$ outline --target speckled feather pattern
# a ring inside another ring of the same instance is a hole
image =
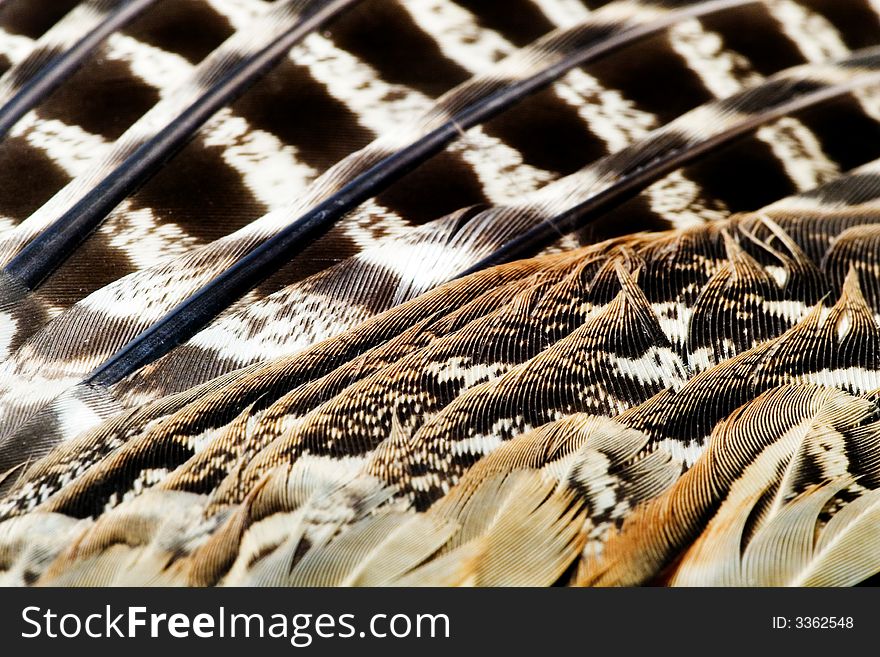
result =
[[[0,328],[0,583],[11,585],[634,585],[854,585],[880,573],[880,359],[880,6],[871,0],[513,0],[154,0],[121,19],[124,1],[8,2],[0,6],[0,112],[109,20],[121,21],[0,137]],[[167,335],[164,354],[107,385],[89,374],[311,210],[335,199],[450,124],[458,133],[413,170],[370,188],[371,195],[263,272],[242,296],[211,311],[193,333]],[[129,192],[39,282],[19,279],[17,265],[29,243],[54,233],[95,189],[144,159],[156,140],[270,44],[305,25],[301,35]],[[522,99],[505,94],[540,77],[543,82]],[[468,116],[498,102],[496,113],[471,125]]]

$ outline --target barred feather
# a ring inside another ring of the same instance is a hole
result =
[[[880,573],[877,530],[880,399],[880,141],[880,11],[872,2],[812,0],[516,0],[504,4],[463,0],[238,0],[9,2],[0,5],[0,179],[0,579],[10,585],[251,585],[318,586],[439,585],[854,585]]]

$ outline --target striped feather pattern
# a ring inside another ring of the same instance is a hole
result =
[[[880,572],[876,535],[880,306],[877,247],[880,236],[880,7],[867,0],[517,0],[505,4],[467,0],[96,0],[54,3],[7,1],[0,15],[0,185],[0,582],[31,585],[632,585],[853,585]]]

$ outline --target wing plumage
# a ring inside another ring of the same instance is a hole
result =
[[[435,585],[854,585],[879,573],[880,354],[880,14],[870,2],[833,3],[822,0],[517,0],[501,15],[496,3],[459,0],[225,0],[68,2],[54,13],[11,0],[0,5],[0,162],[20,163],[0,180],[0,582],[19,585],[249,585],[322,586]]]

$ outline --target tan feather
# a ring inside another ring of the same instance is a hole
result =
[[[438,514],[446,518],[455,517],[462,528],[448,545],[451,549],[436,560],[400,579],[396,584],[409,585],[538,586],[546,586],[556,582],[575,559],[583,544],[582,525],[586,515],[583,508],[571,491],[558,488],[554,482],[543,480],[538,473],[519,472],[507,476],[501,475],[488,478],[463,501],[452,491],[449,505],[429,511],[430,515]]]
[[[760,501],[760,494],[743,498],[721,510],[710,526],[684,557],[671,581],[673,585],[780,586],[853,586],[880,571],[880,491],[872,490],[840,508],[829,521],[823,522],[821,516],[835,496],[853,481],[844,477],[811,487],[783,506],[769,521],[765,521],[750,537],[743,550],[740,546],[747,539],[744,535],[754,504]]]
[[[759,528],[780,514],[801,491],[824,483],[810,480],[811,472],[820,472],[825,479],[863,473],[845,469],[837,457],[851,444],[877,440],[860,425],[877,417],[877,407],[869,401],[832,389],[790,385],[773,389],[745,405],[716,427],[707,449],[694,466],[665,493],[636,510],[610,539],[601,558],[583,560],[578,577],[580,583],[612,585],[643,583],[657,577],[688,546],[697,541],[679,571],[678,582],[705,583],[709,581],[742,582],[739,568],[731,565],[730,555],[740,546],[736,539],[737,525],[745,517]],[[761,573],[760,581],[771,581],[777,575]],[[772,561],[769,566],[782,573],[780,565]],[[697,540],[706,527],[703,544]]]

